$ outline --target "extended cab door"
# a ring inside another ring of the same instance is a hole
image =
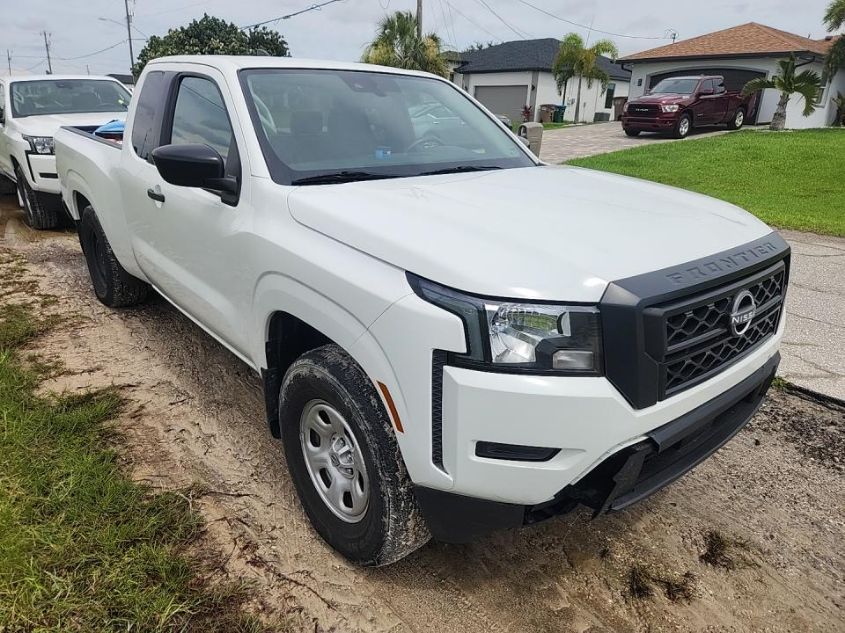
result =
[[[224,203],[219,193],[199,188],[175,186],[164,181],[151,161],[135,156],[132,176],[133,190],[126,200],[134,249],[139,266],[160,292],[236,352],[246,355],[248,328],[244,327],[244,315],[249,303],[251,288],[247,273],[248,250],[241,246],[242,230],[251,219],[245,209],[243,190],[235,205]],[[162,80],[167,87],[160,127],[152,144],[158,146],[173,144],[202,143],[214,148],[226,161],[227,172],[240,178],[242,163],[239,146],[243,146],[243,139],[238,139],[229,114],[232,110],[231,98],[222,75],[214,69],[203,67],[202,72],[166,73]],[[138,110],[144,106],[146,81],[138,98]]]
[[[695,125],[711,125],[714,121],[715,103],[718,98],[715,94],[715,89],[713,79],[705,79],[700,82],[697,92],[696,100],[692,106],[695,121]]]

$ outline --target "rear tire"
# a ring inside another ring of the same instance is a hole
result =
[[[689,114],[685,114],[680,117],[675,127],[673,137],[679,139],[686,138],[689,134],[693,127],[691,118]]]
[[[61,201],[59,196],[41,193],[33,190],[26,179],[20,167],[16,167],[17,190],[18,200],[24,211],[26,223],[32,228],[38,230],[54,229],[60,225]]]
[[[641,130],[626,129],[624,131],[627,136],[630,137],[637,137],[641,134]]]
[[[279,395],[280,424],[287,464],[301,502],[314,528],[327,543],[352,562],[367,566],[387,565],[400,559],[427,543],[430,534],[418,506],[398,445],[391,421],[372,382],[357,363],[337,345],[329,344],[305,353],[287,371]]]
[[[112,308],[125,307],[139,304],[147,298],[150,288],[148,284],[134,277],[123,268],[115,256],[96,215],[92,207],[88,206],[83,211],[79,226],[79,238],[88,267],[95,294],[102,303]]]
[[[745,112],[743,108],[738,108],[733,118],[729,121],[727,125],[728,129],[733,130],[737,130],[743,127],[745,118]]]

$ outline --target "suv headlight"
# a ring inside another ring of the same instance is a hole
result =
[[[54,140],[52,137],[36,136],[31,136],[23,135],[23,137],[30,145],[32,151],[38,154],[54,154]]]
[[[677,104],[669,104],[667,105],[661,105],[661,108],[662,112],[667,113],[673,113],[678,111],[680,106]]]
[[[474,368],[503,371],[576,375],[601,375],[603,369],[599,312],[597,306],[575,305],[494,299],[465,294],[409,274],[409,281],[416,294],[427,301],[459,316],[463,322],[467,339],[467,353],[450,355],[453,364]]]

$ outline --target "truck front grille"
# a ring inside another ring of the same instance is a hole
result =
[[[662,314],[664,323],[664,338],[661,357],[661,386],[659,399],[664,399],[711,376],[755,347],[776,332],[780,319],[784,298],[786,271],[784,263],[780,262],[762,272],[728,286],[690,297],[666,306],[658,306],[655,311]],[[738,334],[730,326],[731,315],[737,295],[746,291],[751,292],[756,310],[748,328]]]
[[[627,112],[628,116],[641,117],[653,117],[658,115],[660,111],[658,105],[648,104],[629,104]]]

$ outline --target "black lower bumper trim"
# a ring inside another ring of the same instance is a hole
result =
[[[492,531],[535,523],[556,515],[566,513],[580,504],[593,508],[596,514],[620,510],[647,497],[680,477],[710,456],[742,429],[759,407],[774,377],[780,358],[776,353],[768,362],[743,381],[712,400],[647,434],[647,438],[610,456],[575,484],[566,487],[548,503],[529,507],[474,498],[420,486],[415,487],[416,497],[433,537],[440,542],[466,543]]]

